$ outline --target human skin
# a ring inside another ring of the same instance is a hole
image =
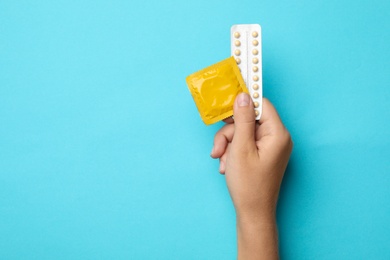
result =
[[[234,123],[229,123],[222,127],[215,135],[211,157],[220,159],[219,173],[225,174],[228,189],[236,211],[236,217],[238,252],[238,259],[278,259],[278,238],[276,222],[276,208],[281,182],[291,154],[293,145],[291,136],[281,121],[277,112],[273,106],[267,99],[263,99],[263,109],[261,119],[256,123],[252,100],[248,94],[242,93],[237,96],[234,105]]]

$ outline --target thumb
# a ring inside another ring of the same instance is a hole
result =
[[[255,125],[256,123],[255,119],[255,115],[253,103],[249,95],[245,93],[241,93],[235,98],[234,109],[234,122],[235,128],[233,140],[233,144],[238,148],[242,149],[249,150],[256,148],[255,141]]]

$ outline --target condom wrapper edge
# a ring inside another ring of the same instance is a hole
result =
[[[215,64],[205,68],[188,76],[186,80],[189,90],[194,100],[203,121],[206,125],[210,125],[233,115],[233,107],[236,96],[242,92],[249,93],[245,84],[238,66],[237,66],[236,61],[232,56]]]

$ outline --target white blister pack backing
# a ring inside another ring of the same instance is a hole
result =
[[[260,119],[262,110],[262,67],[261,28],[259,24],[240,24],[231,26],[231,54],[236,60],[237,64],[240,69],[243,78],[252,98],[256,115],[256,120]]]

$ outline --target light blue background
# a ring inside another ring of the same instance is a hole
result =
[[[340,1],[253,1],[171,1],[4,1],[0,2],[0,259],[235,259],[236,247],[234,211],[222,176],[218,174],[218,162],[209,158],[214,134],[222,124],[206,127],[201,120],[185,83],[185,76],[230,56],[230,26],[239,23],[261,23],[263,30],[263,56],[264,94],[273,102],[293,137],[295,147],[282,187],[278,212],[281,259],[390,259],[390,2],[386,0]]]

